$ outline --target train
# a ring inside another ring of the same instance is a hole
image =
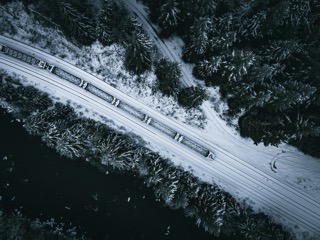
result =
[[[1,49],[0,50],[2,53],[18,59],[25,62],[38,67],[46,70],[50,72],[52,72],[55,66],[47,63],[47,62],[44,61],[27,54],[14,49],[6,46],[5,45],[1,45]]]
[[[55,67],[56,66],[47,63],[47,62],[40,60],[39,61],[37,65],[39,67],[49,71],[50,72],[52,72]]]
[[[173,129],[154,119],[153,119],[146,114],[141,113],[140,111],[133,107],[128,104],[121,102],[120,100],[106,92],[76,76],[73,75],[55,66],[44,61],[6,46],[0,44],[0,52],[28,63],[32,65],[48,71],[51,73],[80,87],[87,90],[87,91],[100,98],[119,108],[133,116],[140,119],[143,122],[162,132],[172,138],[176,141],[197,152],[209,160],[214,160],[216,156],[214,153],[202,146],[177,132]]]

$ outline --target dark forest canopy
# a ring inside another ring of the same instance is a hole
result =
[[[184,60],[195,64],[193,73],[197,78],[205,81],[207,85],[218,85],[222,95],[228,103],[230,116],[239,117],[239,124],[242,136],[251,137],[256,144],[262,142],[266,145],[277,145],[283,142],[290,143],[311,154],[319,157],[320,137],[320,54],[320,0],[242,0],[238,1],[206,0],[142,0],[150,9],[149,17],[163,29],[163,36],[174,34],[180,35],[185,42],[184,55]]]

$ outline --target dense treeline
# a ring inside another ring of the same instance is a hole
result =
[[[26,218],[19,212],[13,212],[9,214],[4,214],[0,209],[0,239],[7,240],[15,240],[19,239],[28,240],[80,240],[85,240],[85,237],[78,237],[77,233],[75,228],[70,229],[66,229],[65,225],[56,223],[53,219],[47,221],[41,222],[39,219],[35,220],[31,220]]]
[[[121,134],[94,120],[78,116],[70,105],[64,105],[60,103],[55,103],[45,94],[31,87],[25,87],[17,80],[2,74],[0,80],[0,98],[6,101],[19,110],[15,115],[22,119],[28,132],[39,137],[50,147],[55,149],[58,153],[71,159],[85,160],[102,171],[115,171],[131,173],[143,178],[146,185],[154,190],[156,197],[163,200],[165,204],[174,209],[183,209],[186,215],[196,219],[196,224],[203,227],[207,231],[216,235],[235,235],[239,238],[254,239],[258,236],[264,239],[291,239],[293,238],[278,225],[274,223],[264,214],[257,214],[243,204],[239,203],[229,194],[223,191],[214,184],[203,183],[189,172],[175,166],[168,160],[151,151],[137,143],[130,136]]]
[[[293,144],[310,154],[320,157],[320,113],[319,109],[320,99],[320,39],[320,2],[315,0],[282,0],[278,1],[270,0],[265,1],[257,0],[224,1],[220,0],[142,0],[150,8],[150,18],[162,28],[164,37],[174,33],[179,34],[185,42],[184,53],[184,60],[195,64],[193,73],[196,77],[205,81],[207,85],[218,85],[222,95],[229,104],[228,115],[238,117],[241,135],[250,137],[257,143],[276,145],[284,142]]]

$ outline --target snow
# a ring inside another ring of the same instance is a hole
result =
[[[277,216],[271,207],[267,207],[266,199],[259,200],[252,191],[252,197],[248,194],[243,195],[242,192],[249,192],[254,190],[261,193],[265,191],[259,184],[243,179],[250,185],[251,190],[242,189],[237,186],[225,184],[223,175],[232,175],[234,171],[248,172],[257,170],[257,174],[250,179],[260,179],[264,183],[266,188],[270,188],[281,192],[285,187],[296,191],[296,194],[303,195],[319,202],[320,196],[320,164],[319,160],[303,154],[296,149],[284,144],[278,147],[266,147],[260,144],[256,147],[251,140],[241,138],[235,128],[227,124],[221,117],[227,105],[220,99],[218,88],[207,89],[211,99],[202,105],[202,111],[198,110],[187,111],[177,105],[174,99],[165,97],[155,90],[156,86],[155,75],[151,72],[138,77],[131,75],[124,70],[122,58],[124,49],[117,45],[106,47],[97,42],[91,46],[80,48],[71,44],[56,31],[49,30],[38,24],[23,11],[21,3],[5,4],[4,9],[0,8],[0,18],[2,22],[10,21],[16,31],[11,31],[3,27],[1,33],[42,49],[71,63],[96,76],[125,93],[176,121],[189,124],[186,128],[190,130],[191,135],[194,131],[203,138],[209,144],[217,147],[217,160],[201,165],[196,160],[197,156],[187,155],[195,160],[194,165],[184,158],[185,154],[163,147],[167,145],[161,140],[156,140],[142,131],[143,139],[153,151],[157,151],[171,159],[174,163],[192,171],[195,175],[208,182],[214,181],[240,200],[245,200],[257,210],[262,210],[272,216],[287,227],[296,232],[301,239],[305,237],[303,228],[296,228],[293,221],[287,221],[287,216]],[[192,77],[192,65],[183,63],[180,59],[181,55],[182,42],[177,36],[164,41],[156,43],[163,55],[169,54],[169,59],[178,60],[183,69],[185,85],[202,84]],[[85,109],[81,106],[88,103],[79,100],[71,102],[79,113],[110,125],[123,132],[132,132],[131,125],[124,121],[115,123],[105,118],[96,106]],[[24,82],[33,85],[42,90],[50,93],[58,101],[67,102],[74,97],[69,94],[62,94],[61,89],[41,83],[35,78],[28,77]],[[134,1],[130,0],[144,14],[144,7]],[[112,119],[118,119],[119,115],[108,112]],[[157,38],[149,27],[148,32],[152,38]],[[276,171],[272,171],[270,163],[275,163]],[[11,14],[18,19],[13,21]],[[214,169],[211,167],[217,168],[221,173]],[[291,200],[295,200],[294,193]],[[211,173],[208,169],[212,169]]]

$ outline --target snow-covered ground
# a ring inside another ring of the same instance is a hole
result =
[[[15,31],[3,28],[1,33],[42,49],[71,63],[93,74],[143,103],[173,119],[189,124],[187,128],[195,132],[222,151],[229,153],[231,157],[225,157],[218,153],[218,159],[224,161],[232,166],[246,165],[243,169],[250,168],[265,173],[263,177],[277,180],[287,186],[311,197],[319,202],[320,196],[319,186],[320,180],[320,161],[304,155],[292,147],[282,144],[279,148],[273,147],[255,146],[251,140],[241,138],[237,132],[226,124],[219,116],[224,109],[223,103],[219,106],[221,112],[214,111],[215,106],[220,102],[217,89],[207,89],[216,101],[216,105],[208,101],[204,103],[202,107],[203,111],[196,110],[187,112],[182,108],[178,107],[177,103],[172,99],[163,97],[159,92],[154,92],[155,82],[155,77],[151,72],[140,77],[143,83],[138,82],[136,76],[132,76],[125,71],[122,63],[123,49],[116,45],[104,47],[97,43],[89,47],[79,48],[71,44],[56,31],[46,29],[36,23],[21,10],[21,5],[15,2],[15,7],[8,5],[4,9],[0,9],[0,18],[5,22],[10,21]],[[174,55],[176,61],[177,57],[181,56],[181,41],[177,38],[172,38],[161,43],[161,49],[165,48]],[[176,164],[180,164],[187,169],[190,165],[182,159],[151,141],[152,148],[171,158]],[[191,74],[191,65],[185,65],[180,59],[181,65],[183,69],[184,79],[189,79],[185,84],[196,84]],[[234,196],[242,199],[246,198],[250,199],[251,195],[243,196],[239,189],[233,189],[231,185],[225,187]],[[204,176],[201,167],[193,167],[194,174],[207,181],[213,180],[208,176]],[[255,207],[269,213],[270,209],[264,207],[263,201],[259,202],[251,202]],[[277,220],[294,230],[296,228],[281,216],[275,216]],[[39,88],[52,94],[58,94],[58,89],[55,93],[49,88],[34,82]],[[86,111],[79,109],[97,119],[103,119],[94,111]],[[130,0],[136,6],[143,12],[143,7]],[[226,167],[220,166],[220,171],[227,171]],[[275,164],[276,169],[271,169],[271,162]],[[61,95],[59,100],[67,101]],[[305,235],[300,234],[300,238],[304,239]],[[302,233],[299,227],[296,231]],[[199,122],[203,129],[199,128]],[[149,30],[150,35],[154,34]],[[224,186],[223,181],[220,185]],[[281,191],[281,185],[278,190]]]

